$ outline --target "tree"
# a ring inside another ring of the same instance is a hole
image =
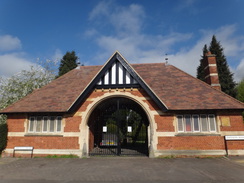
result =
[[[210,51],[211,53],[216,55],[216,60],[218,72],[219,80],[221,86],[221,90],[227,94],[235,98],[237,93],[235,88],[236,84],[233,79],[233,73],[231,73],[225,56],[223,53],[223,48],[220,43],[216,38],[215,35],[213,35],[209,48],[207,48],[207,45],[204,45],[203,51],[203,55],[201,59],[200,60],[200,64],[197,69],[197,78],[204,81],[204,76],[205,78],[204,71],[203,60],[206,52]]]
[[[78,57],[76,55],[75,51],[71,51],[73,52],[66,52],[66,53],[61,60],[59,68],[59,72],[57,77],[59,77],[63,75],[73,69],[77,67],[77,62],[76,64]]]
[[[208,50],[206,43],[203,48],[203,53],[201,57],[202,57],[200,60],[200,64],[197,69],[197,78],[203,81],[205,80],[205,78],[204,67],[203,62],[205,55],[206,52],[207,54]]]
[[[39,88],[47,84],[55,78],[55,74],[53,73],[54,71],[50,69],[51,62],[47,60],[44,67],[40,65],[36,64],[35,66],[31,66],[30,70],[23,70],[19,73],[9,78],[6,78],[0,77],[0,110],[4,109],[5,108],[11,104],[19,100],[25,96],[29,94],[34,90]],[[0,154],[3,149],[5,149],[7,142],[7,132],[8,132],[6,120],[6,115],[0,115]]]
[[[237,85],[237,99],[242,102],[244,103],[244,77],[241,82]],[[242,112],[243,120],[244,122],[244,112]]]
[[[233,73],[231,73],[225,56],[223,53],[223,48],[220,43],[216,38],[215,35],[213,35],[212,40],[209,47],[209,50],[211,53],[216,55],[216,60],[218,72],[220,85],[221,85],[221,90],[227,94],[233,97],[236,97],[236,93],[237,95],[235,88],[236,84],[233,79]]]
[[[242,80],[237,86],[237,99],[242,102],[244,102],[244,79],[242,79]]]
[[[31,66],[30,70],[23,70],[19,73],[9,78],[0,78],[0,84],[1,82],[0,89],[0,110],[19,100],[25,96],[29,94],[34,90],[39,88],[47,84],[54,79],[55,75],[50,71],[46,69],[39,65],[37,66]]]

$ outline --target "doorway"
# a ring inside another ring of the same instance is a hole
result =
[[[88,124],[90,130],[89,137],[89,155],[92,156],[108,155],[117,156],[148,156],[148,130],[149,122],[146,114],[142,107],[134,101],[130,99],[121,97],[113,97],[105,100],[100,104],[96,107],[90,116]]]

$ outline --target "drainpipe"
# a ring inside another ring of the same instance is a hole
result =
[[[225,146],[226,156],[228,156],[228,149],[226,137],[224,135],[224,142]]]

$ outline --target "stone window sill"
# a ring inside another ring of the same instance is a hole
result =
[[[62,137],[64,136],[60,134],[46,133],[28,133],[23,136],[28,137],[36,137],[34,136],[43,137]]]
[[[222,136],[220,134],[216,133],[179,133],[174,136]]]

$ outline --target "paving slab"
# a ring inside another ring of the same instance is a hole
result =
[[[161,159],[158,158],[152,159],[145,157],[93,157],[84,159],[60,158],[56,159],[52,158],[37,158],[29,159],[7,158],[0,158],[0,183],[79,183],[94,183],[98,182],[106,183],[117,182],[122,183],[126,182],[133,183],[143,182],[142,183],[150,182],[160,183],[164,182],[171,183],[194,183],[198,182],[205,183],[244,183],[244,157],[232,158],[207,158],[203,159],[191,158],[183,158]]]

